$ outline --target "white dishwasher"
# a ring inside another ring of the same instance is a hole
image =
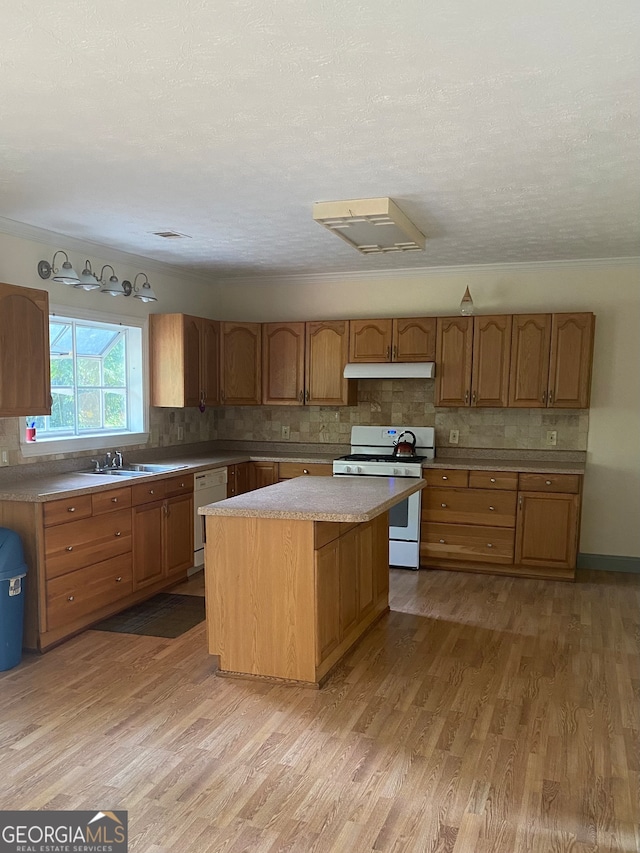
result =
[[[194,510],[195,514],[194,523],[194,569],[204,565],[204,527],[205,517],[198,515],[198,508],[213,503],[226,499],[227,495],[227,468],[225,467],[196,474],[194,480]]]

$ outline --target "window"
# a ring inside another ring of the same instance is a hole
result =
[[[30,445],[34,452],[43,453],[43,442],[65,442],[64,447],[46,448],[51,452],[67,449],[91,448],[104,446],[106,437],[117,437],[120,444],[129,442],[121,440],[135,435],[137,441],[145,440],[139,435],[144,432],[144,416],[142,327],[129,320],[125,323],[51,314],[49,321],[52,407],[51,415],[32,418],[29,424],[36,422],[37,445]],[[23,453],[30,446],[23,443]]]

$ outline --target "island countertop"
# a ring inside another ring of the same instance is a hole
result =
[[[425,480],[409,478],[327,477],[304,476],[289,480],[212,504],[200,507],[198,511],[200,515],[285,519],[311,521],[358,523],[370,521],[425,486]]]

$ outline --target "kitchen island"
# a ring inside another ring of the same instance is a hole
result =
[[[319,687],[350,648],[389,609],[388,510],[426,485],[421,479],[311,477],[307,475],[200,508],[199,512],[206,517],[205,572],[208,643],[210,654],[219,656],[218,674],[282,680]]]

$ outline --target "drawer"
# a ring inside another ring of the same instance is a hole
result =
[[[519,478],[519,490],[524,491],[559,492],[562,493],[579,494],[580,490],[580,475],[552,474],[540,474],[520,473]]]
[[[98,493],[92,495],[92,511],[93,515],[97,515],[119,509],[131,507],[131,491],[130,487],[121,487],[123,488],[113,489]]]
[[[46,527],[89,517],[92,512],[92,495],[82,495],[76,497],[53,501],[45,503],[43,508],[44,512],[44,525]]]
[[[476,488],[510,490],[516,491],[518,487],[518,472],[513,472],[470,471],[469,476],[469,488]]]
[[[166,480],[161,479],[148,482],[135,484],[131,487],[132,497],[132,506],[136,506],[155,501],[165,499],[165,486]]]
[[[46,587],[48,631],[58,629],[84,618],[106,606],[132,594],[133,590],[131,554],[125,554],[101,562],[89,567],[70,572],[47,582]]]
[[[422,476],[426,481],[429,486],[465,487],[468,485],[469,471],[465,470],[426,468],[422,468]]]
[[[428,523],[422,522],[421,527],[421,540],[420,553],[423,558],[467,560],[509,565],[513,563],[514,555],[514,540],[515,532],[513,528],[481,526]]]
[[[333,464],[315,463],[279,462],[279,479],[288,479],[306,475],[317,476],[333,476]]]
[[[45,575],[49,579],[112,557],[131,551],[132,537],[132,522],[130,509],[122,509],[93,518],[83,519],[69,524],[56,526],[46,530],[44,539],[45,559]]]
[[[169,478],[164,480],[165,494],[166,497],[172,497],[193,492],[194,484],[194,479],[193,474],[185,474],[183,475]]]
[[[430,522],[464,524],[476,524],[494,527],[515,527],[517,493],[497,490],[471,489],[450,489],[428,488],[423,491],[422,521]]]

